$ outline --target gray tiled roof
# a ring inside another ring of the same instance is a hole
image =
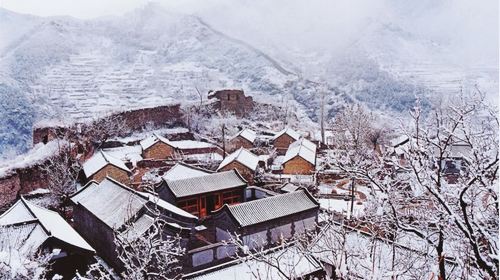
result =
[[[234,170],[221,172],[198,177],[170,181],[169,179],[165,181],[167,186],[177,198],[190,196],[205,193],[229,189],[246,185],[246,181]]]
[[[306,190],[300,190],[292,193],[274,196],[230,206],[225,205],[223,209],[226,208],[235,219],[241,227],[257,224],[305,211],[319,207],[318,203]]]
[[[132,190],[125,186],[109,178],[107,178],[99,184],[93,182],[89,183],[86,187],[71,197],[71,200],[76,204],[80,204],[95,215],[99,219],[107,225],[114,229],[117,229],[135,215],[143,208],[147,201],[145,198],[137,194]]]

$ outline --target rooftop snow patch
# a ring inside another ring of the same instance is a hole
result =
[[[101,150],[96,153],[88,160],[83,164],[84,175],[88,178],[109,164],[128,172],[131,172],[122,160],[118,159],[107,154]]]
[[[182,140],[180,141],[170,141],[170,145],[171,145],[176,148],[181,150],[186,149],[195,149],[212,148],[216,146],[212,144],[211,143],[198,141],[190,140]]]
[[[6,226],[21,223],[35,222],[40,224],[45,233],[46,238],[52,237],[78,248],[91,252],[96,252],[71,226],[56,212],[38,206],[28,201],[21,197],[13,206],[0,216],[0,226]]]
[[[175,165],[169,170],[166,173],[162,178],[165,180],[169,180],[171,181],[190,178],[198,177],[207,175],[213,173],[212,171],[207,170],[193,166],[183,163],[178,163]]]
[[[294,158],[298,156],[309,162],[314,165],[315,165],[316,161],[316,152],[308,148],[304,145],[303,145],[298,141],[296,141],[289,147],[283,159],[283,164]]]
[[[257,136],[255,132],[253,130],[249,129],[243,129],[234,136],[231,138],[233,139],[239,136],[251,142],[251,143],[255,143],[254,142]]]
[[[145,205],[148,200],[148,198],[138,194],[133,190],[107,177],[99,184],[93,181],[89,183],[83,188],[72,196],[71,199],[73,203],[81,205],[110,227],[114,229],[118,229],[138,213]]]
[[[252,170],[256,170],[258,165],[259,159],[259,157],[247,150],[243,148],[241,148],[229,155],[222,161],[217,170],[219,170],[234,161],[239,163],[247,167]]]
[[[173,147],[173,146],[170,141],[170,140],[155,133],[155,134],[152,135],[144,139],[145,140],[140,141],[140,146],[141,146],[143,150],[145,150],[149,148],[155,144],[159,142],[162,142],[168,145]]]
[[[299,133],[294,130],[290,128],[286,128],[276,134],[273,139],[276,139],[285,134],[290,136],[292,138],[296,140],[300,140],[298,139],[302,136]]]

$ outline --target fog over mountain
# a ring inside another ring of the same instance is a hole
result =
[[[327,91],[330,115],[347,102],[360,102],[372,109],[389,114],[398,114],[411,106],[416,96],[430,97],[472,90],[476,84],[495,101],[498,93],[498,4],[494,1],[349,1],[306,1],[183,1],[179,3],[172,1],[143,4],[132,1],[130,5],[138,7],[122,15],[89,14],[83,19],[67,16],[34,16],[0,8],[0,153],[11,155],[30,148],[32,126],[41,121],[84,121],[112,111],[197,100],[196,88],[203,92],[218,88],[242,88],[258,100],[277,102],[290,98],[298,110],[315,120],[317,116],[318,92]],[[76,15],[68,8],[68,14]]]

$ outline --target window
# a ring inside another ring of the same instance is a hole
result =
[[[179,201],[178,203],[178,207],[192,214],[198,214],[198,206],[197,199],[189,199],[191,200]]]
[[[241,195],[239,190],[236,190],[232,191],[224,192],[222,195],[222,199],[223,199],[222,203],[231,205],[232,204],[239,203],[241,199]]]

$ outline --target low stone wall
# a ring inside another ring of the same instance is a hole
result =
[[[40,165],[35,165],[29,167],[16,169],[12,170],[6,175],[0,179],[0,213],[7,209],[14,201],[22,195],[26,194],[36,189],[46,187],[47,179],[42,170]]]

